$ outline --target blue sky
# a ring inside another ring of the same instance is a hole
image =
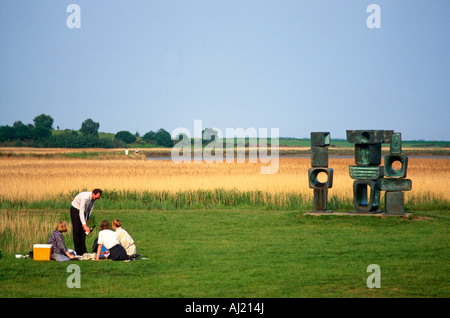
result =
[[[60,129],[79,129],[83,121],[89,118],[100,123],[100,131],[116,133],[121,130],[143,133],[163,128],[170,132],[181,126],[193,132],[195,120],[203,120],[203,127],[232,128],[278,128],[281,137],[309,137],[310,131],[329,131],[332,138],[345,138],[346,129],[388,129],[402,132],[403,139],[450,140],[449,117],[450,89],[450,0],[421,1],[287,0],[256,1],[252,0],[166,0],[162,1],[140,0],[117,1],[81,0],[60,0],[10,1],[0,0],[0,125],[12,125],[17,119],[26,124],[42,113],[51,115]],[[67,28],[67,7],[74,2],[81,8],[81,28]],[[366,21],[370,14],[365,9],[374,2],[381,8],[381,28],[368,28]]]

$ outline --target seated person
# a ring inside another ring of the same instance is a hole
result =
[[[129,257],[126,252],[122,245],[120,244],[116,233],[110,230],[109,222],[107,220],[103,220],[100,226],[100,230],[97,243],[98,243],[97,251],[96,260],[99,260],[101,255],[103,246],[109,250],[109,254],[108,259],[117,260],[129,260]]]
[[[103,245],[101,249],[100,256],[100,258],[104,259],[108,257],[109,256],[109,252],[107,248]],[[92,248],[94,254],[98,252],[98,239],[97,237],[94,241]]]
[[[136,247],[134,243],[134,241],[127,231],[122,228],[121,225],[121,221],[117,219],[113,219],[112,226],[114,230],[115,230],[120,243],[125,249],[127,253],[127,255],[131,257],[136,255]]]
[[[61,220],[57,225],[56,229],[52,233],[48,239],[47,244],[52,244],[51,258],[57,261],[69,261],[76,258],[76,256],[70,253],[66,247],[63,237],[62,233],[67,232],[67,223]]]

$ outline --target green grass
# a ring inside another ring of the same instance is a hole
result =
[[[95,205],[95,210],[182,210],[215,209],[233,209],[252,210],[256,209],[264,211],[295,210],[309,211],[313,209],[313,199],[299,193],[283,193],[275,194],[259,191],[242,191],[217,188],[213,190],[197,190],[176,192],[160,191],[146,191],[142,192],[108,189],[103,189],[102,198]],[[78,193],[88,189],[79,189],[63,193],[57,194],[47,199],[33,201],[8,199],[0,196],[0,209],[69,209],[73,199]],[[450,211],[450,205],[448,201],[429,193],[418,196],[412,196],[405,201],[405,212],[418,211]],[[336,211],[350,211],[354,210],[352,198],[330,194],[328,200],[328,209]],[[384,210],[384,192],[380,199],[380,210]]]
[[[125,229],[135,238],[139,253],[148,258],[132,262],[92,261],[76,261],[81,268],[81,289],[66,287],[68,263],[39,262],[28,259],[15,259],[13,255],[4,254],[0,262],[0,297],[192,297],[196,298],[213,297],[297,298],[302,297],[450,297],[448,236],[450,218],[447,212],[432,211],[416,213],[429,218],[420,220],[396,217],[350,216],[310,216],[298,211],[271,211],[232,209],[208,209],[204,210],[140,211],[135,210],[95,211],[96,220],[120,218]],[[367,289],[366,281],[369,274],[366,270],[369,264],[378,264],[381,269],[381,289]],[[98,231],[86,242],[89,249]],[[71,237],[65,237],[67,245],[73,247]],[[66,218],[67,210],[50,213],[61,213],[61,218]]]

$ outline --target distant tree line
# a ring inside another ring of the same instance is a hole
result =
[[[148,132],[143,135],[139,141],[138,139],[139,135],[138,133],[134,134],[128,131],[120,131],[115,135],[115,139],[120,140],[128,144],[135,143],[152,144],[165,147],[172,147],[174,144],[172,139],[170,133],[165,130],[161,128],[157,132],[151,131]]]
[[[124,147],[130,144],[150,144],[167,147],[172,147],[173,143],[170,133],[163,129],[159,129],[157,132],[149,131],[140,138],[138,133],[134,134],[128,131],[120,131],[112,138],[104,137],[100,137],[98,132],[100,124],[91,119],[87,119],[83,122],[79,131],[70,130],[58,131],[58,133],[53,133],[53,126],[54,120],[51,116],[44,114],[36,116],[33,120],[33,124],[25,124],[20,121],[16,121],[12,126],[5,125],[0,127],[0,146],[17,146],[40,147],[69,148],[115,148]]]

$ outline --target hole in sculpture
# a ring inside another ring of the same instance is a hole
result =
[[[368,142],[370,139],[370,134],[367,132],[362,132],[361,135],[361,140],[364,142]]]
[[[325,172],[322,171],[318,173],[317,178],[318,182],[322,183],[326,183],[328,180],[328,174]]]
[[[371,196],[371,186],[368,184],[359,184],[357,187],[357,191],[355,195],[356,195],[357,201],[359,206],[364,207],[370,206],[369,205],[369,204]]]
[[[391,165],[393,170],[398,171],[402,169],[402,162],[399,160],[394,160]]]
[[[369,199],[371,196],[371,187],[368,185],[363,185],[364,188],[363,192],[364,194],[361,200],[360,205],[363,206],[368,206],[369,204]]]

